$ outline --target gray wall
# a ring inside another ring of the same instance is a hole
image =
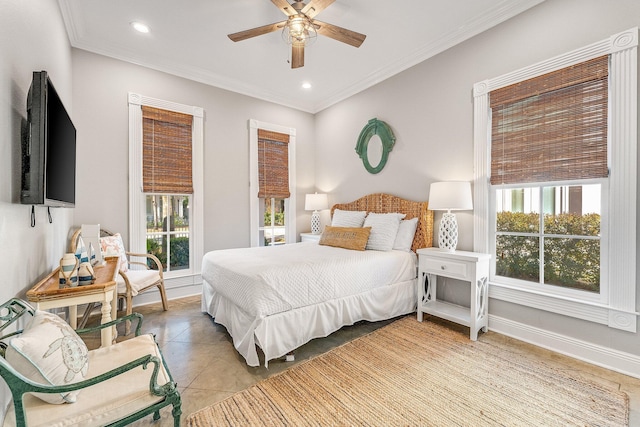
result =
[[[73,209],[51,209],[53,223],[48,222],[46,208],[36,207],[36,227],[30,227],[30,206],[19,204],[21,164],[21,124],[26,118],[26,101],[33,71],[46,70],[68,111],[73,117],[71,51],[57,2],[45,1],[0,0],[0,271],[2,275],[2,284],[0,288],[0,302],[23,293],[55,267],[66,250],[68,241],[68,232],[73,219]]]
[[[316,158],[316,185],[319,190],[330,192],[333,201],[346,201],[373,191],[384,191],[419,200],[428,200],[428,185],[434,180],[471,180],[473,176],[473,118],[472,87],[474,83],[510,72],[603,39],[640,24],[640,3],[636,0],[618,0],[611,2],[596,0],[548,0],[543,3],[506,22],[369,89],[321,112],[316,115]],[[640,355],[640,335],[607,328],[609,327],[491,299],[489,307],[490,314],[610,348]],[[394,130],[397,141],[384,170],[378,175],[368,175],[354,151],[355,143],[362,127],[373,117],[386,121]],[[458,248],[472,250],[472,218],[470,212],[458,214],[461,238]],[[454,300],[464,300],[466,290],[453,284],[449,297]],[[441,215],[436,213],[436,228]],[[640,301],[640,290],[635,297]]]
[[[274,124],[296,128],[296,159],[298,226],[300,232],[310,228],[310,214],[304,211],[304,194],[314,190],[314,119],[313,115],[110,58],[73,49],[73,97],[76,114],[74,118],[79,135],[78,170],[79,181],[74,224],[97,223],[108,229],[121,232],[128,243],[128,116],[127,93],[133,92],[151,97],[189,105],[203,107],[205,113],[204,130],[204,250],[250,246],[249,215],[249,145],[248,120],[253,119]]]

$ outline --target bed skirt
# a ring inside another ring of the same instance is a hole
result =
[[[327,336],[344,326],[351,325],[361,320],[372,321],[379,321],[410,313],[415,311],[417,302],[415,279],[387,286],[379,287],[367,292],[308,306],[303,307],[257,319],[244,312],[227,299],[218,294],[203,280],[202,311],[212,316],[215,322],[225,326],[232,338],[236,349],[245,359],[249,366],[259,366],[260,362],[257,354],[256,345],[260,346],[265,356],[264,365],[268,368],[268,361],[285,355],[313,339]]]

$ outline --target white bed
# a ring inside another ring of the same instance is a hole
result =
[[[361,320],[378,321],[413,312],[416,306],[416,293],[415,282],[417,266],[416,248],[431,246],[433,216],[426,203],[409,201],[385,194],[373,194],[347,204],[336,205],[331,209],[352,210],[382,213],[400,212],[406,214],[406,219],[418,217],[418,224],[411,251],[357,251],[321,245],[316,242],[308,242],[271,247],[246,248],[213,251],[204,255],[202,271],[203,281],[202,311],[211,315],[217,323],[224,325],[233,339],[234,346],[250,366],[258,366],[260,362],[256,346],[263,350],[265,367],[273,359],[286,355],[312,339],[326,336],[346,325],[350,325]]]

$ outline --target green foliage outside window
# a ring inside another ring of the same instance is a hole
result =
[[[175,270],[187,268],[189,267],[189,237],[173,237],[170,239],[171,255],[170,257],[171,261],[171,270]],[[147,239],[147,253],[157,256],[166,272],[167,262],[166,237],[159,241],[155,239]],[[150,267],[154,268],[151,264]]]
[[[284,213],[282,212],[276,212],[275,215],[274,219],[275,219],[274,225],[280,226],[284,226]],[[264,225],[268,225],[267,226],[271,225],[271,213],[270,211],[266,211],[264,215]]]
[[[596,292],[600,291],[600,240],[550,237],[544,236],[544,283]],[[539,272],[540,248],[538,235],[524,236],[498,235],[496,241],[496,274],[502,276],[535,282],[539,282]],[[565,235],[600,236],[600,214],[577,215],[573,214],[560,214],[558,215],[544,215],[544,234]],[[538,233],[539,214],[535,213],[501,212],[497,216],[497,230],[521,233]]]

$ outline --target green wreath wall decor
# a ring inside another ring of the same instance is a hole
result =
[[[389,154],[395,143],[395,137],[391,129],[386,123],[375,118],[369,120],[360,133],[355,150],[363,162],[364,166],[369,173],[376,174],[382,170],[386,164]],[[374,134],[380,138],[382,145],[382,152],[380,162],[376,165],[371,165],[369,160],[368,149],[369,143]]]

